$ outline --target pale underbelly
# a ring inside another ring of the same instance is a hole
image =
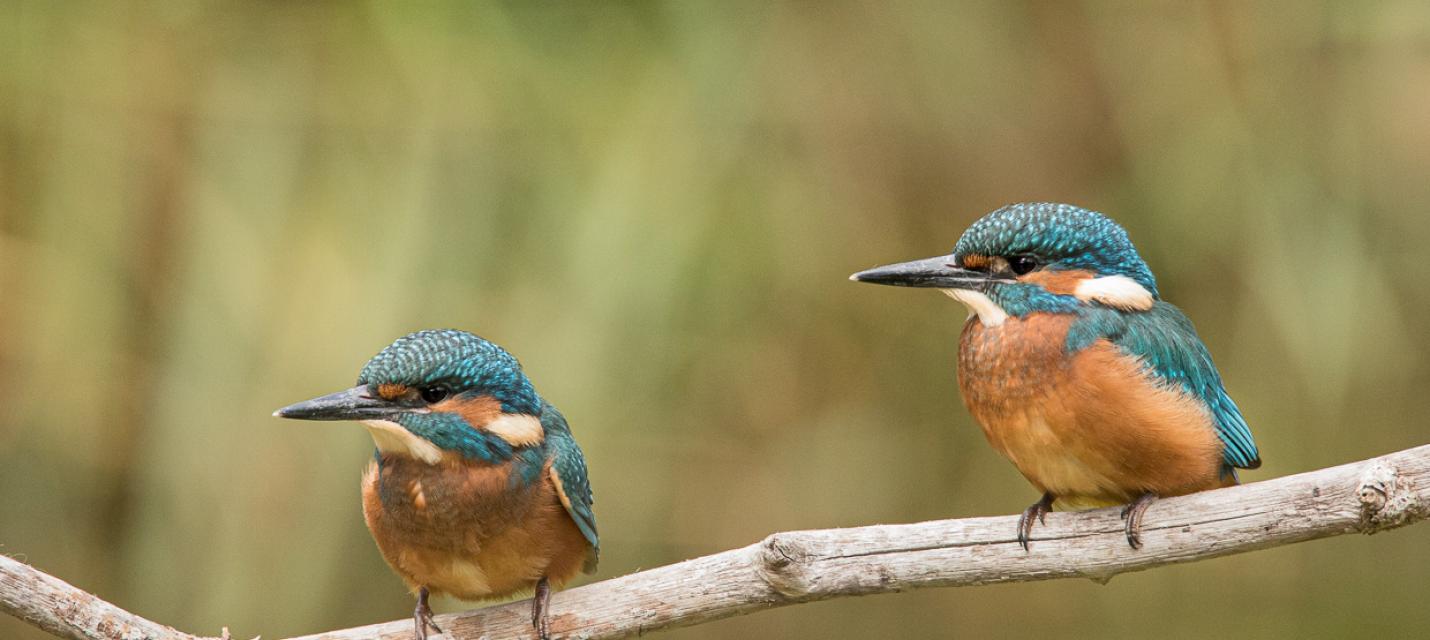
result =
[[[1135,496],[1119,484],[1116,462],[1073,441],[1050,424],[1037,413],[1029,411],[1017,416],[994,421],[983,428],[993,444],[1035,486],[1058,497],[1060,506],[1083,508],[1125,503]]]
[[[434,594],[446,594],[466,601],[503,598],[531,590],[539,579],[546,577],[558,587],[578,573],[589,547],[549,484],[537,484],[524,491],[506,491],[508,478],[495,475],[496,492],[480,492],[481,485],[463,481],[483,478],[470,470],[468,476],[442,475],[416,465],[390,462],[383,473],[386,499],[378,485],[376,464],[370,466],[363,485],[363,509],[366,522],[385,560],[413,591],[425,586]]]
[[[414,545],[395,544],[389,563],[413,586],[427,586],[432,592],[447,594],[462,600],[478,600],[504,597],[532,589],[547,569],[551,557],[542,553],[523,553],[511,546],[498,543],[477,553],[457,553]]]

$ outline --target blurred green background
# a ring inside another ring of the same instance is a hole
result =
[[[1254,482],[1426,443],[1430,339],[1430,5],[1417,1],[1379,3],[489,3],[7,2],[0,11],[0,549],[143,615],[195,633],[271,638],[407,617],[413,603],[382,562],[361,521],[356,484],[373,444],[357,425],[288,423],[268,416],[278,406],[350,385],[364,361],[395,337],[415,329],[454,326],[492,338],[519,356],[542,393],[563,408],[589,458],[603,540],[601,579],[751,543],[774,531],[1018,512],[1038,496],[984,441],[958,400],[953,362],[964,309],[939,294],[850,284],[855,269],[946,252],[971,220],[1007,202],[1057,199],[1106,211],[1124,223],[1159,277],[1163,292],[1194,319],[1255,432],[1266,462]],[[1430,525],[1373,537],[1348,537],[1119,577],[1106,586],[1074,581],[938,590],[810,604],[672,632],[666,638],[821,637],[1425,637]],[[43,637],[1,615],[0,638]]]

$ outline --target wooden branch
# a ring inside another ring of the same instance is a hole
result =
[[[75,640],[199,640],[192,636],[132,614],[71,585],[5,555],[0,555],[0,610],[16,617],[58,637]]]
[[[1141,551],[1127,546],[1117,508],[1048,515],[1047,524],[1035,527],[1031,550],[1025,553],[1014,540],[1016,517],[991,517],[840,529],[776,533],[753,545],[580,587],[554,595],[551,602],[553,637],[590,640],[629,637],[656,630],[696,624],[765,609],[823,599],[941,586],[962,586],[1079,577],[1105,582],[1120,573],[1222,556],[1353,532],[1372,534],[1430,517],[1430,444],[1364,461],[1242,486],[1156,501],[1145,514]],[[134,616],[27,566],[0,556],[0,608],[55,634],[75,640],[114,640],[144,637],[159,640],[195,640],[190,636]],[[436,617],[452,638],[532,638],[529,603],[518,602]],[[290,640],[411,640],[412,620],[402,620],[323,633]]]

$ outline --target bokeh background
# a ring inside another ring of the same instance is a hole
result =
[[[356,483],[373,445],[359,426],[277,421],[273,408],[349,385],[368,356],[408,330],[452,326],[479,332],[517,353],[541,391],[566,411],[590,461],[604,546],[601,579],[751,543],[773,531],[1016,513],[1038,496],[984,441],[957,399],[953,363],[964,309],[935,293],[856,285],[844,279],[858,268],[945,252],[978,215],[1012,201],[1057,199],[1110,212],[1127,226],[1170,298],[1193,317],[1255,432],[1267,463],[1247,480],[1277,477],[1426,443],[1430,398],[1430,260],[1430,4],[1416,1],[1374,3],[829,2],[491,3],[6,2],[0,10],[0,549],[136,612],[191,632],[274,638],[408,616],[412,601],[383,564],[361,521]],[[821,637],[1426,637],[1430,525],[1368,538],[1348,537],[1120,577],[1105,586],[1075,581],[936,590],[805,605],[671,632],[666,638]],[[0,637],[29,640],[41,634],[0,616]]]

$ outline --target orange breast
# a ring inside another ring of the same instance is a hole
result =
[[[973,320],[966,325],[961,343],[959,379],[965,402],[993,447],[1010,459],[1031,483],[1067,503],[1082,506],[1125,503],[1146,491],[1169,496],[1220,486],[1221,446],[1207,411],[1191,396],[1156,383],[1137,362],[1104,339],[1068,358],[1063,347],[1072,316],[1035,313],[1024,319],[1011,318],[993,329]]]
[[[576,575],[586,556],[588,544],[560,503],[549,473],[543,472],[537,481],[523,488],[510,484],[511,463],[485,465],[454,458],[433,466],[400,456],[385,457],[380,470],[376,461],[370,465],[363,479],[364,517],[385,560],[413,591],[422,586],[466,600],[500,598],[531,589],[543,575],[558,587]]]

